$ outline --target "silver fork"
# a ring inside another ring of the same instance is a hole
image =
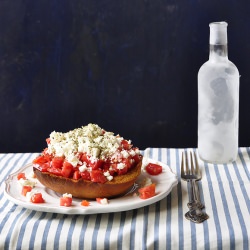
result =
[[[200,200],[200,196],[198,187],[196,181],[200,180],[201,178],[201,174],[198,163],[197,157],[195,152],[193,153],[190,152],[190,157],[188,161],[187,151],[183,151],[185,152],[182,152],[181,173],[181,178],[186,181],[188,186],[189,200],[188,204],[189,210],[185,215],[186,218],[194,222],[199,223],[203,222],[204,220],[208,219],[208,215],[201,209],[205,207],[204,206]]]

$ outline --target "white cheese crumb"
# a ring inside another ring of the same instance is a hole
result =
[[[110,175],[109,171],[105,171],[107,172],[104,172],[104,176],[106,176],[107,180],[110,181],[113,179],[113,176]]]
[[[33,171],[30,172],[26,175],[28,179],[34,179],[32,180],[36,179],[36,177]]]
[[[28,179],[24,179],[22,178],[18,180],[18,183],[22,186],[31,186],[33,189],[35,187],[37,182],[34,180]]]
[[[124,158],[128,158],[130,156],[128,152],[126,150],[122,150],[121,153]]]
[[[141,187],[145,187],[151,185],[152,184],[152,180],[150,178],[146,177],[147,178],[144,178],[141,184]]]
[[[72,198],[72,194],[64,193],[63,196],[63,198]]]
[[[125,168],[126,165],[123,163],[118,163],[117,165],[117,169],[121,169],[120,170]]]
[[[137,147],[135,150],[136,154],[140,154],[140,151]]]
[[[107,178],[107,176],[111,176],[110,175],[109,171],[107,171],[103,173],[105,177],[106,176]]]
[[[108,203],[108,199],[106,198],[104,198],[100,200],[100,203],[103,205],[107,205]]]
[[[86,162],[84,162],[82,166],[79,167],[79,171],[82,172],[83,172],[88,169]]]
[[[136,154],[136,153],[132,148],[129,152],[129,153],[131,156],[135,156]]]
[[[108,181],[109,181],[113,180],[113,176],[109,175],[111,176],[107,176]]]

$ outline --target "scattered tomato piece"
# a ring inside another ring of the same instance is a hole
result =
[[[26,196],[27,192],[31,192],[32,188],[31,186],[23,186],[22,188],[22,192],[21,192],[23,196]]]
[[[153,183],[154,184],[151,184],[147,186],[143,187],[138,190],[139,194],[139,197],[142,199],[147,199],[152,197],[155,196],[155,186],[157,186]]]
[[[33,164],[37,164],[41,165],[47,162],[47,161],[43,155],[41,155],[39,156],[33,160]]]
[[[90,204],[90,202],[86,200],[82,200],[81,205],[84,206],[89,206]]]
[[[45,202],[43,198],[41,193],[36,193],[32,195],[31,198],[31,202],[34,203],[44,203]]]
[[[25,173],[22,172],[17,174],[17,178],[18,180],[22,179],[26,179]]]
[[[158,174],[162,173],[162,166],[158,165],[159,164],[149,163],[145,168],[148,174],[153,175],[160,175]]]
[[[65,197],[60,197],[60,206],[64,206],[69,207],[72,205],[72,197],[68,197],[64,196]]]

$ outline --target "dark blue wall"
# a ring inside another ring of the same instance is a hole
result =
[[[45,138],[54,130],[64,132],[91,122],[96,123],[107,130],[119,133],[130,140],[142,149],[149,146],[162,147],[197,147],[197,73],[200,67],[208,58],[209,23],[213,21],[228,21],[229,58],[237,65],[241,75],[240,100],[240,146],[250,145],[250,136],[248,132],[250,125],[249,113],[250,67],[250,0],[209,0],[198,0],[175,1],[165,0],[80,0],[0,0],[0,114],[1,118],[0,129],[1,136],[0,145],[0,152],[29,152],[39,151],[45,147]]]

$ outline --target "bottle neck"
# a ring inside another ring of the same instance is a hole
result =
[[[211,61],[221,61],[228,60],[228,48],[227,44],[223,45],[216,45],[210,44],[209,47],[210,48],[209,59]]]

